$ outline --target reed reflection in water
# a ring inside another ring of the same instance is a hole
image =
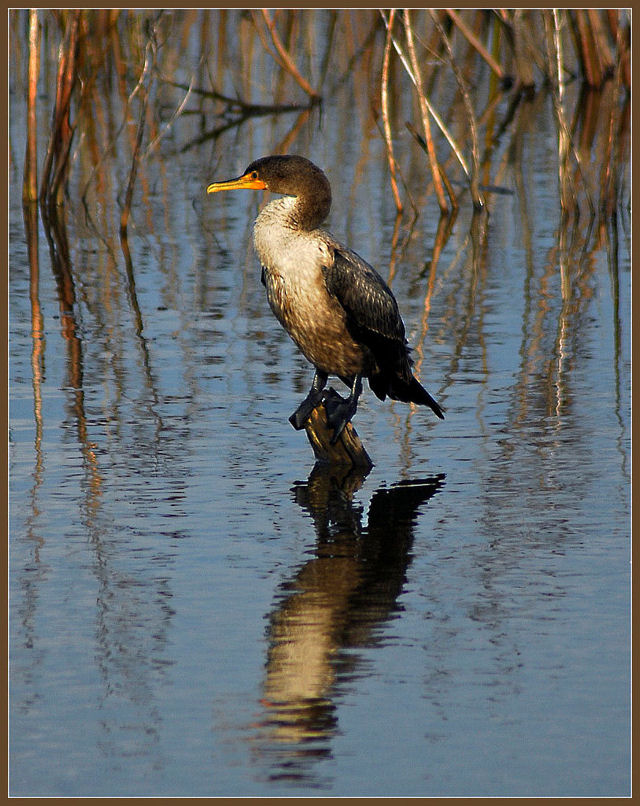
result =
[[[361,794],[623,794],[628,788],[628,524],[630,468],[630,123],[628,10],[534,11],[384,11],[13,11],[10,17],[11,593],[12,786],[14,795],[222,795]],[[291,429],[286,417],[308,389],[310,369],[270,314],[251,242],[251,225],[264,199],[240,195],[214,204],[204,193],[208,180],[240,172],[253,157],[286,152],[304,154],[325,170],[336,193],[328,227],[384,275],[400,304],[418,374],[448,409],[445,423],[428,422],[419,410],[364,395],[355,424],[375,464],[367,479],[316,470],[304,485],[313,458],[305,437]],[[475,212],[464,170],[434,124],[430,135],[459,212],[440,218],[422,115],[426,98],[437,109],[478,182],[486,209]],[[573,65],[571,27],[591,20],[620,61],[582,85],[557,67]],[[489,45],[503,75],[513,67],[512,46],[539,47],[540,61],[519,57],[520,86],[507,86],[462,31]],[[272,57],[278,40],[312,94]],[[464,79],[458,84],[440,28]],[[471,118],[477,123],[478,161],[472,153]],[[37,169],[48,201],[38,201]]]

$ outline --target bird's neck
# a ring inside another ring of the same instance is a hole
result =
[[[326,188],[323,184],[315,188],[312,194],[296,196],[294,207],[300,228],[309,231],[315,229],[321,225],[329,215],[331,204],[331,192],[329,184],[326,182]]]
[[[306,255],[309,250],[306,262],[315,265],[315,258],[320,256],[325,263],[330,259],[325,243],[330,237],[327,233],[317,227],[308,230],[308,217],[305,225],[301,227],[300,216],[299,197],[286,196],[273,201],[264,207],[256,220],[254,227],[254,246],[262,265],[270,269],[282,269],[292,261],[299,266],[301,255]],[[292,270],[296,268],[292,263]]]
[[[312,194],[293,196],[285,196],[270,203],[265,207],[261,214],[269,217],[271,225],[279,224],[288,228],[304,232],[313,230],[320,226],[329,214],[331,203],[331,194],[328,188],[326,192],[321,187]]]

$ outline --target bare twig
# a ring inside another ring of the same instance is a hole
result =
[[[151,140],[144,153],[142,158],[146,159],[155,148],[160,141],[168,132],[175,121],[182,113],[191,95],[195,78],[195,71],[192,75],[190,83],[183,99],[171,117],[156,136]]]
[[[227,110],[239,111],[245,114],[246,116],[251,115],[269,114],[287,111],[295,111],[308,108],[308,104],[260,104],[249,102],[237,97],[234,98],[223,94],[215,90],[209,90],[198,87],[192,86],[192,83],[188,84],[163,77],[162,80],[169,85],[203,97],[223,102],[227,106]]]

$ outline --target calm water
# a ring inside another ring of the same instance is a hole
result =
[[[367,107],[348,80],[306,122],[290,150],[305,154],[326,169],[335,193],[329,228],[392,279],[422,381],[446,409],[446,421],[401,404],[380,403],[367,388],[354,422],[376,466],[366,478],[314,469],[310,445],[286,420],[305,394],[313,373],[269,312],[250,245],[251,223],[262,201],[260,193],[204,195],[208,181],[237,175],[249,161],[274,149],[295,123],[295,115],[257,118],[213,141],[198,142],[198,122],[184,116],[143,168],[129,231],[135,298],[117,240],[101,237],[109,228],[95,198],[89,200],[97,228],[86,221],[80,204],[70,203],[67,222],[77,297],[72,318],[62,310],[44,230],[39,228],[41,337],[32,332],[34,306],[20,196],[24,119],[22,84],[14,78],[11,97],[10,326],[10,472],[11,790],[14,795],[623,795],[629,793],[629,374],[629,220],[621,211],[617,262],[605,236],[583,250],[586,221],[572,235],[559,231],[556,147],[550,100],[543,95],[521,113],[516,157],[510,128],[493,157],[491,180],[514,192],[490,196],[490,216],[474,230],[467,198],[436,266],[430,271],[437,220],[435,203],[412,181],[421,216],[402,220],[399,248],[393,251],[394,210],[382,144],[375,130],[362,139]],[[103,168],[115,198],[129,165],[124,155]]]

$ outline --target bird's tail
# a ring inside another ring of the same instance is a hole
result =
[[[431,395],[426,391],[415,377],[411,376],[410,382],[396,377],[392,380],[387,391],[390,398],[406,402],[412,402],[417,404],[429,406],[439,419],[444,419],[443,410]]]

